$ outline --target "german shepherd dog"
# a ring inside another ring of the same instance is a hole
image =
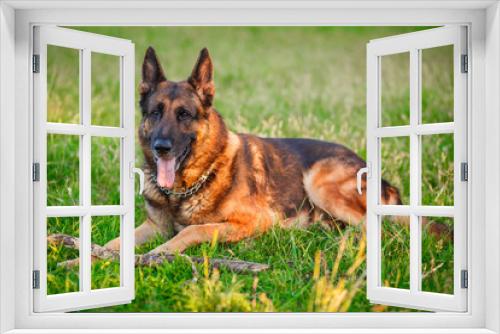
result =
[[[213,64],[207,49],[202,49],[191,74],[186,81],[174,82],[167,79],[154,50],[151,46],[146,52],[142,68],[142,81],[139,88],[142,119],[138,132],[145,160],[144,170],[146,177],[144,194],[148,219],[135,230],[136,245],[145,243],[159,233],[170,240],[150,252],[150,254],[183,252],[188,247],[211,240],[216,232],[220,242],[234,242],[266,232],[274,223],[287,227],[293,225],[305,227],[318,220],[330,224],[339,221],[349,224],[360,224],[364,219],[366,208],[365,192],[358,194],[356,187],[356,173],[366,163],[351,150],[339,144],[310,139],[288,138],[263,138],[248,134],[237,134],[229,130],[214,106],[215,89]],[[382,202],[386,204],[401,204],[399,190],[382,180]],[[119,242],[113,241],[106,246],[113,249],[119,248]],[[366,190],[366,180],[362,179],[362,188]]]

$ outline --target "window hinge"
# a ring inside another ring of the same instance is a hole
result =
[[[32,172],[32,177],[34,182],[36,182],[40,181],[40,164],[38,163],[33,163]]]
[[[36,54],[34,54],[32,60],[32,65],[33,73],[39,73],[40,71],[40,55]]]
[[[32,285],[33,289],[39,289],[40,287],[40,271],[38,270],[33,270]]]
[[[461,181],[468,181],[468,163],[466,162],[462,162],[461,165]]]
[[[461,56],[461,72],[464,73],[468,73],[468,55],[465,54]]]
[[[467,289],[468,287],[468,271],[466,270],[462,270],[461,273],[461,288],[463,289]]]

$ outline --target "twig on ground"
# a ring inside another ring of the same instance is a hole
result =
[[[432,269],[427,272],[422,274],[422,279],[426,278],[430,275],[437,271],[438,270],[445,265],[443,264],[445,263],[441,263],[439,264],[435,267],[431,268]]]
[[[258,263],[239,260],[235,260],[220,258],[222,259],[209,259],[210,265],[215,268],[224,267],[238,273],[257,273],[269,269],[269,265]],[[177,256],[172,254],[139,254],[135,255],[135,266],[152,266],[159,265],[166,262],[173,262]],[[63,234],[52,234],[47,237],[48,243],[57,244],[61,244],[67,248],[78,249],[80,248],[79,238]],[[91,255],[96,258],[104,260],[119,261],[120,255],[119,251],[111,250],[96,244],[91,244]],[[203,257],[199,257],[180,255],[190,261],[194,278],[198,277],[198,272],[193,263],[203,264]],[[78,264],[78,259],[74,259],[59,263],[58,266],[71,267]]]

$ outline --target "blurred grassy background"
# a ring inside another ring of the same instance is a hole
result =
[[[361,156],[366,158],[366,64],[365,51],[368,40],[423,29],[418,27],[87,27],[78,29],[133,40],[136,50],[136,80],[139,84],[143,53],[149,45],[155,47],[169,80],[185,80],[189,75],[201,48],[208,47],[215,66],[216,93],[215,106],[233,131],[280,137],[308,137],[339,142],[351,148]],[[136,298],[131,304],[92,310],[99,312],[269,311],[288,312],[323,311],[327,312],[408,311],[397,308],[370,304],[365,295],[365,244],[362,229],[353,227],[332,230],[317,225],[308,230],[281,230],[277,228],[262,236],[232,245],[202,245],[188,249],[186,254],[236,258],[271,264],[271,269],[256,276],[234,274],[225,270],[210,272],[199,269],[203,274],[196,283],[191,282],[191,265],[183,258],[156,268],[136,268]],[[48,103],[49,121],[79,123],[78,52],[50,46],[49,51]],[[451,121],[453,113],[452,66],[449,47],[423,51],[423,122]],[[78,167],[78,137],[50,135],[48,139],[48,205],[71,205],[79,202]],[[453,205],[453,140],[448,134],[423,139],[423,179],[422,200],[424,204]],[[119,124],[118,60],[112,56],[92,55],[92,124],[115,126]],[[408,54],[383,58],[382,104],[384,125],[407,125],[409,117]],[[93,138],[92,143],[92,204],[119,204],[119,140]],[[423,234],[423,290],[449,293],[453,291],[453,244],[448,240]],[[384,221],[382,276],[385,286],[406,287],[409,281],[409,235],[407,227]],[[382,140],[383,177],[400,188],[404,202],[408,203],[409,185],[409,143],[406,137]],[[78,269],[58,268],[56,263],[76,257],[76,252],[52,246],[48,249],[48,293],[78,291]],[[100,261],[92,265],[92,288],[119,286],[119,264]],[[92,242],[103,244],[119,235],[119,220],[115,217],[97,217],[92,220]],[[78,236],[78,218],[53,218],[48,221],[48,233],[66,233]],[[145,219],[143,198],[136,196],[136,226]],[[137,254],[145,252],[166,241],[159,237],[154,241],[136,249]],[[136,155],[140,164],[142,154],[137,144]],[[136,125],[140,120],[140,110],[136,107]],[[439,219],[449,225],[453,221]]]

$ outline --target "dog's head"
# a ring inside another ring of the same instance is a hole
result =
[[[157,181],[160,186],[166,188],[172,188],[176,172],[183,167],[190,156],[200,131],[210,112],[215,92],[215,88],[213,80],[213,65],[207,49],[202,50],[190,76],[186,81],[174,82],[167,79],[153,48],[149,47],[145,55],[142,70],[142,81],[139,88],[141,97],[140,104],[142,111],[142,119],[139,131],[139,136],[147,163],[156,167]]]

